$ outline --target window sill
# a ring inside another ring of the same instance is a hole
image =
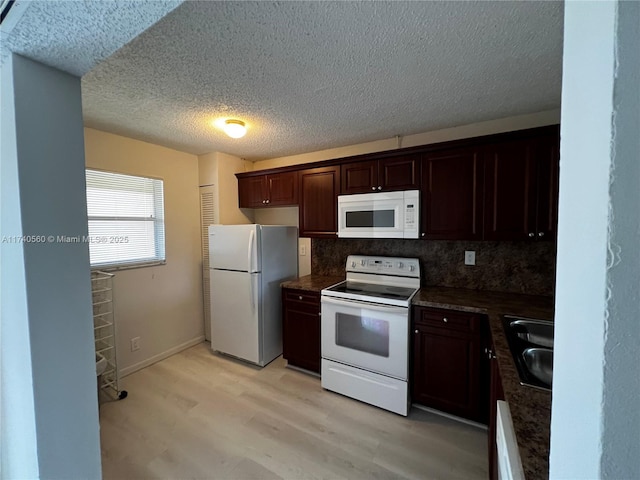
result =
[[[111,264],[91,266],[92,271],[100,270],[98,271],[111,272],[125,270],[142,268],[166,265],[166,259],[161,261],[152,261],[136,263],[124,264]]]

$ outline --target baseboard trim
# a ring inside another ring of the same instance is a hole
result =
[[[308,370],[304,368],[293,365],[292,365],[287,362],[286,367],[287,368],[312,376],[319,378],[321,378],[320,374],[316,372]]]
[[[135,372],[169,357],[179,352],[203,342],[205,339],[204,334],[193,339],[171,348],[167,350],[135,364],[121,369],[119,371],[120,378],[125,377]]]
[[[444,417],[478,428],[484,430],[488,430],[488,426],[477,422],[444,412],[416,403],[412,403],[412,406],[418,409],[425,411]]]

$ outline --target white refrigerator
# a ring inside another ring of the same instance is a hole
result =
[[[295,278],[298,270],[298,233],[296,227],[249,224],[245,225],[209,225],[210,287],[211,311],[211,346],[212,350],[263,366],[282,354],[281,282]]]

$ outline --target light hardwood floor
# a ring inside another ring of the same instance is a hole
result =
[[[486,431],[413,408],[406,418],[322,389],[318,378],[285,367],[285,361],[280,357],[262,370],[212,353],[208,343],[203,343],[124,378],[120,386],[130,394],[126,399],[102,404],[100,409],[103,479],[161,478],[166,479],[423,479],[487,478]]]

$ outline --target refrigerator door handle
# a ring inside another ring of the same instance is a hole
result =
[[[253,248],[255,237],[255,232],[256,231],[252,230],[250,232],[248,246],[247,258],[248,270],[249,273],[253,273],[254,269],[252,268]]]
[[[252,312],[255,311],[255,296],[254,279],[255,281],[254,275],[250,275],[250,292],[251,302]]]

